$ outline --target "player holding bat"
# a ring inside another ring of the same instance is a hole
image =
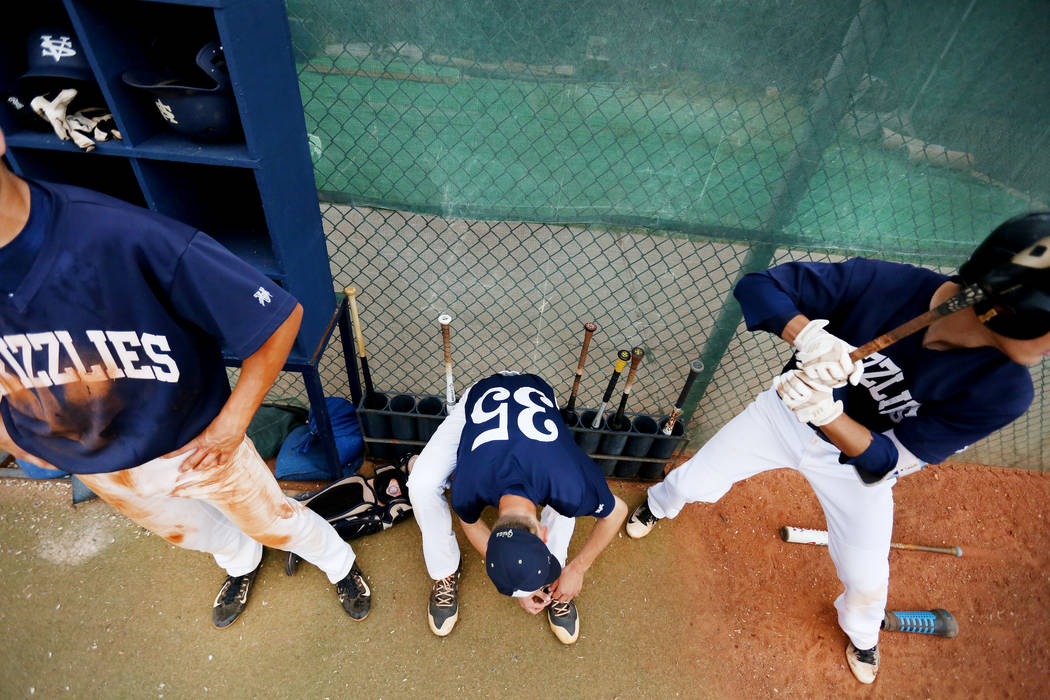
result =
[[[435,635],[448,636],[458,619],[458,586],[462,561],[444,492],[451,478],[451,503],[471,544],[484,558],[486,572],[501,594],[516,597],[525,610],[533,615],[546,608],[550,627],[560,641],[571,645],[579,636],[579,619],[574,600],[583,585],[584,574],[617,533],[627,514],[627,504],[612,494],[600,469],[576,444],[560,413],[551,387],[536,375],[505,372],[482,379],[468,389],[411,465],[408,490],[422,538],[425,564],[433,581],[427,620]],[[570,561],[567,557],[576,517],[593,516],[598,520],[585,543]],[[479,515],[486,506],[496,506],[499,514],[491,530]]]
[[[878,638],[887,598],[893,507],[892,489],[898,477],[939,462],[1015,420],[1028,409],[1034,394],[1027,366],[1039,363],[1050,351],[1050,212],[1015,217],[996,228],[952,277],[908,265],[857,258],[841,263],[789,263],[743,277],[735,289],[749,330],[772,331],[794,347],[794,356],[772,385],[701,448],[696,455],[648,490],[647,499],[630,516],[626,532],[635,539],[649,534],[659,518],[674,518],[687,503],[717,501],[737,482],[769,469],[792,468],[802,473],[812,486],[828,520],[829,552],[845,591],[835,600],[839,624],[848,638],[846,656],[850,669],[861,683],[874,682],[879,666]],[[850,351],[944,302],[972,284],[983,291],[985,301],[953,313],[859,361],[851,360]]]

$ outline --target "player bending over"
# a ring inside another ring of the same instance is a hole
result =
[[[582,587],[584,574],[616,534],[628,511],[624,502],[612,494],[598,466],[578,448],[559,413],[552,388],[536,375],[507,372],[490,376],[470,387],[414,461],[409,478],[409,495],[421,533],[426,566],[433,583],[428,610],[429,627],[439,636],[449,635],[458,618],[458,585],[461,572],[461,556],[444,492],[451,478],[451,506],[459,517],[467,538],[483,557],[486,571],[501,594],[516,597],[524,609],[534,615],[547,607],[550,627],[561,642],[572,645],[579,636],[579,621],[574,599]],[[576,516],[593,516],[598,519],[586,543],[571,561],[566,561]],[[500,511],[491,531],[479,516],[488,504]]]
[[[1050,354],[1050,270],[1033,271],[1008,264],[1012,256],[1050,235],[1050,212],[1015,217],[997,228],[953,277],[908,265],[858,258],[840,263],[789,263],[743,277],[735,290],[749,329],[776,333],[795,348],[794,357],[766,391],[708,441],[693,457],[648,490],[647,499],[631,514],[626,530],[633,539],[648,535],[659,518],[675,518],[686,503],[718,501],[735,483],[767,470],[786,467],[800,471],[812,486],[826,516],[830,553],[845,591],[834,601],[840,626],[849,638],[846,654],[850,669],[861,683],[873,683],[879,666],[878,637],[887,598],[894,487],[898,477],[939,462],[1022,416],[1034,397],[1028,368]],[[955,295],[966,285],[985,282],[1004,273],[1021,286],[938,321],[855,364],[848,352]],[[978,317],[994,307],[997,314],[982,323]]]

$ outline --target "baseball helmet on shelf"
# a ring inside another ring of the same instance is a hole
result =
[[[977,284],[987,295],[987,299],[974,307],[979,316],[994,307],[996,314],[985,322],[986,326],[997,334],[1013,339],[1024,340],[1038,338],[1050,332],[1050,231],[1050,212],[1034,212],[1012,218],[997,227],[975,250],[967,261],[959,268],[959,275],[967,285]],[[1028,264],[1017,264],[1013,257],[1034,246]]]
[[[27,69],[20,78],[59,78],[88,81],[93,81],[94,77],[78,40],[73,31],[65,27],[44,27],[35,30],[28,35],[26,45]]]
[[[209,41],[200,48],[195,55],[193,68],[174,67],[166,71],[127,71],[122,76],[123,83],[150,94],[154,105],[170,128],[192,139],[208,141],[234,140],[240,132],[236,105],[221,45],[216,41]]]

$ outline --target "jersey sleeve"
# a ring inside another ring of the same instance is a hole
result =
[[[185,247],[175,268],[168,295],[179,316],[193,323],[220,342],[226,350],[241,359],[248,357],[261,347],[294,310],[297,301],[278,285],[204,233],[197,232]]]
[[[747,274],[737,284],[734,293],[743,310],[748,330],[763,330],[779,335],[789,320],[800,313],[810,318],[829,318],[835,309],[852,305],[855,295],[854,273],[863,264],[863,259],[854,259],[843,263],[812,263],[796,262],[783,264],[761,272]]]

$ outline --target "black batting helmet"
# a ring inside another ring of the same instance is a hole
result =
[[[987,327],[1000,335],[1013,339],[1026,340],[1040,337],[1050,332],[1050,267],[1035,268],[1011,263],[1015,255],[1050,236],[1050,212],[1035,212],[1012,218],[997,227],[977,248],[958,271],[966,285],[978,285],[987,295],[987,299],[974,307],[979,316],[994,307],[997,314],[985,322]],[[1038,248],[1035,255],[1050,256],[1050,251]]]
[[[172,129],[195,140],[216,141],[236,138],[240,131],[237,108],[221,45],[216,41],[210,41],[196,52],[193,68],[178,65],[163,71],[127,71],[122,76],[123,83],[148,93],[160,115]],[[177,58],[170,63],[178,63]]]

